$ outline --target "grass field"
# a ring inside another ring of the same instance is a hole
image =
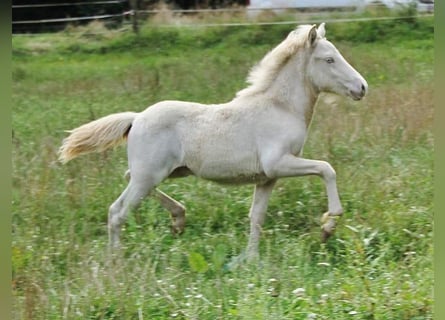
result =
[[[262,235],[260,265],[246,265],[232,271],[225,271],[224,264],[244,250],[248,233],[248,214],[253,186],[223,186],[190,177],[163,183],[160,188],[182,202],[188,209],[186,233],[179,237],[171,236],[169,216],[155,200],[147,199],[139,210],[130,216],[122,235],[123,255],[111,256],[107,253],[107,209],[126,185],[123,175],[127,168],[125,148],[84,156],[63,166],[57,160],[57,151],[66,130],[113,112],[141,111],[154,102],[171,99],[216,103],[230,100],[244,86],[249,68],[284,38],[292,27],[284,25],[197,29],[189,28],[145,28],[139,36],[113,31],[66,32],[32,37],[13,37],[13,231],[12,250],[14,319],[331,319],[433,319],[433,133],[433,17],[415,20],[327,24],[327,36],[369,83],[369,94],[361,103],[326,94],[320,99],[305,150],[305,157],[329,161],[337,171],[338,187],[345,211],[334,236],[325,244],[320,243],[320,218],[328,205],[322,181],[316,177],[280,180],[273,193]]]

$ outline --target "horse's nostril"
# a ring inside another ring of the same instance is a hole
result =
[[[365,86],[364,85],[363,83],[361,86],[362,93],[363,92],[367,91],[366,90]]]

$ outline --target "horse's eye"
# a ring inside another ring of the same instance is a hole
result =
[[[325,59],[326,62],[330,64],[334,63],[335,62],[334,58],[330,57],[329,57]]]

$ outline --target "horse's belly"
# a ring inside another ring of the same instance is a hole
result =
[[[235,184],[258,183],[268,180],[259,163],[254,157],[227,157],[227,154],[219,157],[209,157],[199,160],[199,166],[194,167],[192,170],[195,175],[204,179],[226,184]]]
[[[217,177],[203,178],[205,179],[219,183],[224,184],[259,184],[264,183],[270,180],[264,173],[257,173],[253,174],[241,174],[234,176]]]

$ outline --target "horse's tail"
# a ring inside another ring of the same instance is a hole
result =
[[[100,152],[123,143],[126,139],[131,128],[133,121],[138,113],[130,112],[125,112],[121,113],[117,113],[106,116],[85,124],[79,127],[69,131],[70,135],[64,139],[59,151],[59,159],[63,164],[80,155],[92,152]]]

